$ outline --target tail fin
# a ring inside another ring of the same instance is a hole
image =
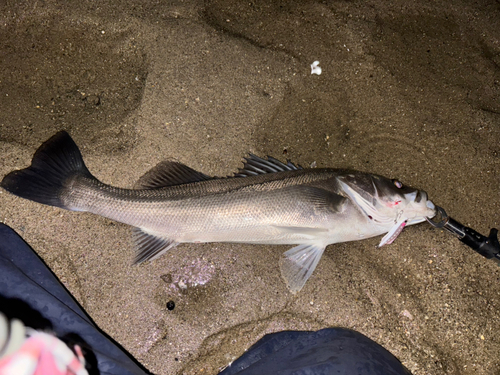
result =
[[[11,193],[20,197],[44,204],[62,208],[66,208],[61,199],[61,193],[68,178],[78,175],[84,175],[88,177],[93,178],[85,165],[78,147],[66,131],[60,131],[41,145],[34,155],[30,167],[20,170],[14,171],[5,176],[0,184],[0,186]]]

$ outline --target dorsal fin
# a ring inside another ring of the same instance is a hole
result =
[[[171,186],[203,181],[212,179],[212,178],[185,165],[174,161],[163,161],[148,171],[139,179],[135,185],[135,189],[156,189]]]
[[[291,161],[287,160],[287,165],[274,158],[267,155],[267,160],[250,153],[248,157],[245,158],[244,167],[234,174],[235,177],[245,177],[254,176],[262,174],[273,173],[287,171],[297,170],[304,169],[299,165],[294,165]]]

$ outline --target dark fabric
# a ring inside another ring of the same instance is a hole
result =
[[[76,341],[75,337],[80,337],[91,349],[95,355],[99,372],[103,375],[143,375],[149,373],[141,368],[121,347],[97,328],[79,305],[38,256],[23,240],[19,235],[6,225],[0,223],[0,311],[4,312],[7,316],[20,318],[27,326],[35,328],[50,328],[59,337],[67,336]],[[17,312],[22,316],[11,316]]]
[[[265,375],[269,374],[278,375],[400,375],[410,375],[409,371],[402,365],[400,361],[380,345],[363,335],[355,331],[341,328],[328,328],[316,332],[296,331],[285,331],[266,335],[254,345],[243,355],[218,375]]]

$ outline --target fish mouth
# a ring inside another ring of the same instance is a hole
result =
[[[413,199],[413,203],[417,204],[420,209],[417,210],[421,212],[417,217],[407,220],[407,225],[416,224],[425,221],[426,218],[433,218],[436,214],[436,208],[432,201],[428,200],[428,196],[426,192],[422,190],[417,190],[415,194],[415,198]],[[424,214],[422,205],[423,207],[424,203],[427,210]]]
[[[416,196],[414,200],[415,203],[421,203],[419,202],[423,200],[425,201],[427,200],[427,196],[428,197],[426,192],[421,190],[418,190]]]
[[[434,205],[432,201],[428,200],[426,201],[426,205],[429,209],[433,210],[434,213],[433,217],[436,213],[436,206]]]
[[[422,199],[427,199],[427,194],[423,191],[418,190],[414,200],[415,203],[419,203]]]
[[[428,196],[426,192],[422,190],[418,190],[416,196],[414,200],[415,203],[425,202],[426,207],[434,211],[434,215],[436,210],[435,206],[432,201],[428,200]]]
[[[416,197],[415,198],[415,203],[425,202],[425,206],[432,212],[429,216],[426,216],[426,218],[431,218],[435,216],[436,216],[436,206],[428,199],[427,194],[424,190],[419,190]]]

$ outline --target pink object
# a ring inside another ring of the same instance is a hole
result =
[[[80,346],[75,346],[76,356],[67,345],[56,337],[46,333],[34,331],[26,340],[18,351],[0,360],[0,375],[89,375],[84,366],[85,362]]]
[[[406,221],[405,221],[401,223],[401,224],[395,232],[389,239],[386,244],[391,244],[399,235],[402,231],[406,225]]]

